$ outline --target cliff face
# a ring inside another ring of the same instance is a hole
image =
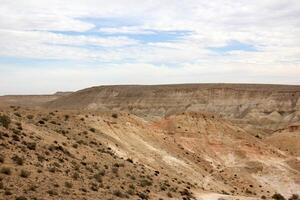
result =
[[[128,111],[141,116],[163,116],[187,111],[204,112],[210,112],[218,114],[239,123],[249,127],[254,126],[265,131],[270,131],[278,129],[285,126],[290,123],[300,120],[300,86],[266,85],[226,84],[188,84],[184,85],[133,86],[106,86],[94,87],[82,90],[60,98],[46,104],[46,106],[50,108],[77,109],[99,110],[100,111],[112,110],[119,111],[119,110]]]

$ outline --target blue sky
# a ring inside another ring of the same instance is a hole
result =
[[[220,54],[224,54],[229,53],[235,51],[253,52],[259,51],[258,50],[254,45],[240,42],[238,41],[233,41],[229,41],[229,42],[223,46],[217,47],[211,47],[210,50]]]
[[[250,2],[245,0],[227,0],[225,4],[222,0],[207,1],[186,0],[142,1],[134,0],[114,1],[90,0],[84,1],[72,0],[35,0],[25,1],[17,0],[13,2],[4,0],[0,9],[0,94],[47,93],[52,93],[58,90],[76,90],[94,85],[121,84],[151,84],[205,82],[230,82],[300,84],[300,14],[300,3],[296,0],[279,1],[255,0]]]

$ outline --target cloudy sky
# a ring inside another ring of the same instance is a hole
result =
[[[0,94],[51,93],[60,90],[76,90],[95,85],[120,84],[150,84],[224,82],[260,83],[300,84],[300,0],[294,0],[142,0],[16,0],[0,0]]]

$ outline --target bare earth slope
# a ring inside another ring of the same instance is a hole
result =
[[[172,197],[176,198],[194,199],[190,189],[197,187],[175,175],[160,172],[140,162],[132,161],[131,156],[121,157],[112,149],[121,144],[98,130],[94,129],[86,119],[92,120],[99,120],[98,116],[87,114],[83,115],[72,113],[63,113],[55,111],[41,111],[22,109],[15,107],[1,109],[0,116],[8,116],[12,122],[7,126],[0,124],[0,199],[6,200],[17,199],[36,199],[40,200],[61,199],[85,199],[89,200],[104,199],[166,199]]]
[[[255,128],[263,130],[264,132],[273,131],[286,126],[289,124],[300,120],[300,86],[272,85],[227,84],[185,84],[183,85],[168,85],[146,86],[131,85],[125,86],[104,86],[88,88],[60,98],[46,104],[47,108],[64,109],[83,109],[103,111],[108,110],[120,110],[127,111],[142,116],[163,116],[186,111],[193,111],[197,112],[201,111],[217,113],[242,125],[246,128]]]
[[[36,110],[13,107],[1,109],[1,115],[7,115],[13,122],[6,128],[0,125],[0,149],[2,159],[0,159],[0,199],[13,199],[19,196],[41,199],[119,199],[123,198],[132,199],[181,199],[216,200],[220,198],[227,199],[259,199],[263,197],[270,199],[273,194],[277,192],[287,197],[300,191],[300,171],[298,158],[276,148],[249,134],[244,130],[225,120],[214,115],[191,112],[171,115],[154,121],[149,121],[135,115],[123,112],[116,114],[99,112]]]
[[[294,123],[296,124],[289,125],[287,128],[281,129],[275,132],[270,136],[265,139],[265,141],[275,146],[284,151],[286,151],[292,154],[299,157],[300,155],[300,123]]]

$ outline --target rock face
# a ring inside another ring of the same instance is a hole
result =
[[[57,99],[46,104],[46,107],[51,108],[76,109],[105,111],[106,110],[127,111],[142,116],[166,116],[177,113],[189,111],[198,112],[213,112],[232,120],[247,127],[253,127],[260,129],[264,132],[273,131],[283,127],[293,122],[300,120],[300,86],[270,85],[232,84],[184,84],[182,85],[167,85],[145,86],[132,85],[124,86],[104,86],[88,88]]]

